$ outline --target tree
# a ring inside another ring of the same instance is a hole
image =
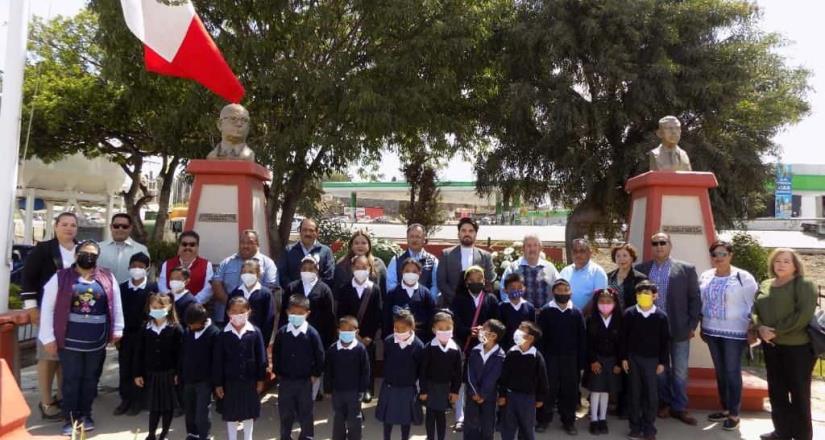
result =
[[[647,170],[645,153],[657,145],[654,134],[659,117],[673,113],[682,121],[682,146],[691,155],[694,169],[714,171],[721,186],[710,193],[717,227],[726,227],[758,211],[770,169],[761,159],[778,153],[772,136],[807,113],[807,70],[789,67],[775,51],[783,42],[779,36],[759,30],[759,7],[747,1],[565,0],[519,1],[513,23],[501,29],[492,43],[497,54],[497,97],[490,99],[483,118],[487,133],[497,140],[488,157],[476,163],[479,191],[488,192],[499,186],[516,188],[524,198],[537,201],[547,196],[572,208],[568,217],[567,240],[587,234],[616,235],[628,209],[628,196],[622,188],[628,178]]]
[[[434,232],[445,220],[444,212],[440,208],[440,190],[437,186],[437,174],[438,164],[431,153],[425,149],[412,150],[403,159],[402,171],[410,187],[409,191],[410,197],[409,201],[402,209],[403,216],[408,224],[418,223],[424,226],[426,234]]]

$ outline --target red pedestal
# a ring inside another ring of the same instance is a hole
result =
[[[269,254],[269,245],[263,184],[271,179],[271,172],[259,164],[246,161],[222,160],[192,160],[186,170],[195,177],[184,229],[197,231],[202,237],[200,248],[200,255],[216,263],[237,251],[237,239],[241,231],[252,228],[259,233],[261,252]]]

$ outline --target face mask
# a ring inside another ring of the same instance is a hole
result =
[[[248,317],[248,313],[242,313],[240,314],[230,315],[230,321],[233,326],[238,327],[244,326],[247,322]]]
[[[182,291],[185,287],[185,282],[180,280],[171,280],[169,283],[170,288],[174,293],[178,293]]]
[[[130,268],[129,271],[130,277],[134,280],[140,280],[145,279],[146,275],[146,269],[142,268]]]
[[[304,323],[306,319],[306,315],[299,315],[289,314],[288,317],[288,322],[295,328],[301,327]]]
[[[436,338],[441,344],[445,344],[451,339],[452,339],[453,334],[453,330],[448,330],[446,331],[436,331]]]
[[[98,254],[84,253],[77,254],[76,260],[77,266],[83,269],[91,269],[95,267],[97,262]]]
[[[395,342],[397,343],[408,340],[411,336],[412,335],[412,331],[406,331],[408,332],[401,333],[395,332],[393,335]]]
[[[598,304],[598,309],[602,315],[610,315],[614,309],[615,304],[611,303],[607,304],[600,304],[602,303]]]
[[[557,304],[562,305],[566,305],[569,301],[571,297],[571,295],[554,295],[554,299]]]
[[[515,290],[507,293],[508,297],[513,299],[517,299],[523,296],[524,295],[524,291],[522,290]]]
[[[354,278],[358,284],[362,284],[367,280],[369,275],[369,271],[367,270],[354,270],[353,273]]]
[[[414,285],[418,282],[420,275],[417,273],[408,272],[403,274],[402,277],[404,283],[410,286]]]
[[[348,344],[353,342],[355,338],[356,334],[356,331],[339,331],[339,340],[344,344]]]
[[[653,304],[653,296],[650,294],[642,293],[638,293],[636,296],[637,303],[642,309],[646,310],[651,308]]]
[[[244,273],[240,275],[242,283],[247,287],[250,287],[254,285],[258,280],[258,278],[256,274],[248,273]]]
[[[150,309],[149,314],[150,317],[155,320],[165,318],[167,315],[167,309],[163,308],[165,309]]]
[[[483,289],[485,284],[481,283],[468,283],[467,286],[468,290],[474,295],[478,295]]]
[[[317,278],[317,274],[314,272],[301,272],[300,276],[303,283],[308,284],[315,282]]]
[[[521,345],[525,342],[525,334],[522,330],[518,329],[514,332],[513,339],[515,344],[520,346]]]
[[[486,332],[482,331],[481,330],[478,334],[478,339],[481,344],[486,344],[487,342],[487,337]]]

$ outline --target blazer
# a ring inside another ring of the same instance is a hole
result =
[[[631,269],[627,277],[623,281],[622,285],[618,286],[617,279],[619,269],[617,268],[607,274],[608,280],[608,286],[612,287],[621,287],[619,292],[620,300],[622,300],[621,311],[636,304],[635,291],[635,286],[640,282],[648,279],[647,275],[635,269]]]
[[[62,264],[62,258],[59,246],[59,242],[56,238],[38,243],[27,257],[22,273],[21,300],[36,300],[38,308],[42,300],[43,288],[52,276],[60,269],[67,269]]]
[[[671,259],[668,292],[666,292],[666,312],[670,326],[671,337],[673,341],[678,342],[690,339],[690,332],[695,331],[700,321],[701,306],[701,296],[698,281],[698,277],[695,267],[687,262]],[[652,259],[637,265],[636,269],[649,277],[653,263]]]
[[[438,288],[441,293],[440,300],[441,305],[445,307],[449,307],[454,299],[459,288],[463,283],[463,274],[461,258],[461,246],[454,246],[443,251],[443,257],[439,260],[439,264],[437,272],[437,282]],[[474,246],[473,251],[473,265],[479,265],[485,270],[485,280],[491,284],[496,278],[496,274],[493,267],[492,258],[490,253]]]

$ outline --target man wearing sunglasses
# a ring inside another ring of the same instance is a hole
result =
[[[199,256],[199,243],[200,237],[198,233],[192,230],[181,233],[178,239],[178,252],[176,256],[164,262],[160,270],[158,280],[158,288],[161,293],[168,293],[172,290],[169,283],[169,276],[172,270],[177,267],[187,268],[190,272],[190,279],[185,289],[192,294],[199,303],[204,304],[208,303],[212,297],[212,287],[210,283],[214,275],[212,264],[206,259]]]
[[[110,270],[120,284],[130,280],[129,267],[129,263],[132,256],[139,253],[143,253],[150,257],[147,247],[142,244],[137,242],[130,238],[132,230],[132,219],[130,215],[126,213],[117,213],[112,217],[110,225],[111,239],[100,243],[100,255],[98,259],[98,266]]]
[[[651,237],[652,255],[654,259],[639,264],[636,269],[648,276],[650,281],[658,285],[658,296],[654,305],[667,314],[671,332],[671,361],[664,374],[659,375],[659,396],[660,406],[658,415],[661,419],[672,416],[689,425],[696,425],[697,421],[686,410],[688,404],[687,386],[690,340],[694,337],[699,321],[701,309],[701,299],[696,268],[691,264],[671,258],[672,245],[670,235],[660,231]]]

